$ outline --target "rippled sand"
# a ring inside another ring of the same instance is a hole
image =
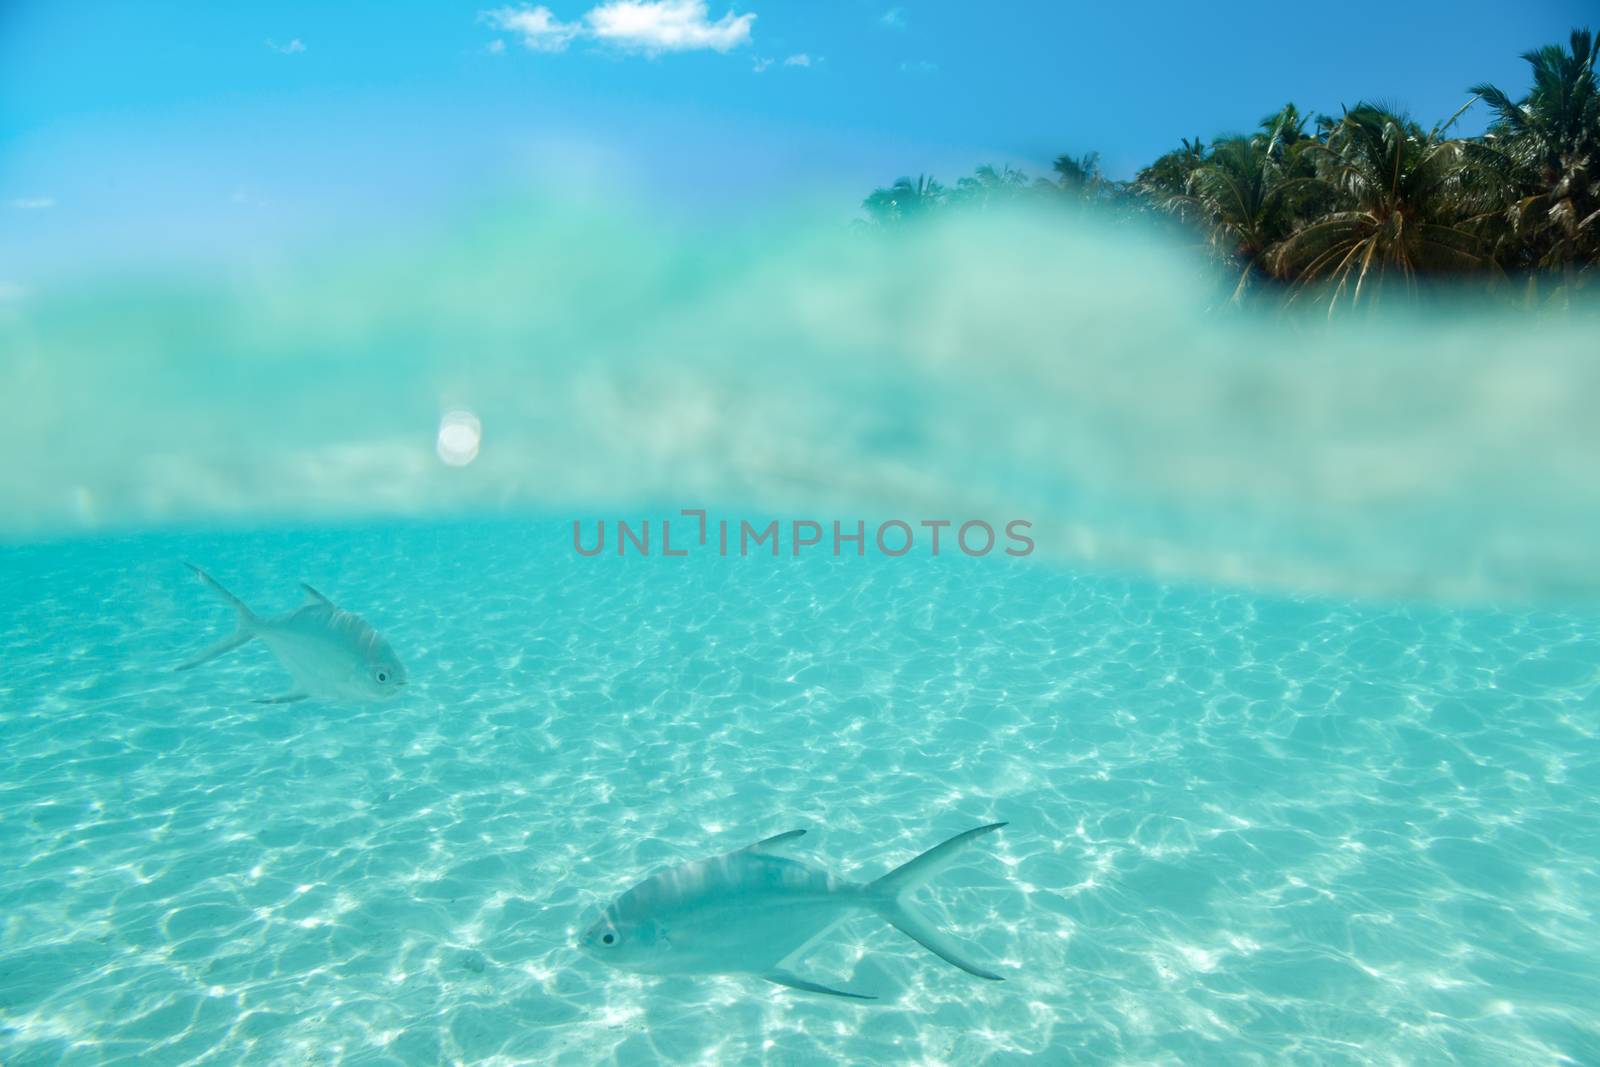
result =
[[[1065,573],[1014,560],[576,559],[567,528],[547,523],[459,524],[130,539],[5,549],[0,574],[0,1061],[5,1064],[914,1063],[1528,1063],[1600,1063],[1600,739],[1600,638],[1593,618],[1272,600]],[[1012,823],[920,894],[921,905],[1008,979],[975,981],[868,916],[841,928],[797,971],[886,998],[866,1007],[735,978],[657,979],[610,971],[568,946],[590,909],[655,868],[806,826],[805,856],[847,877],[870,878],[960,829],[1000,818]],[[229,624],[227,613],[186,573],[193,558],[261,612],[292,608],[302,578],[378,627],[409,665],[413,691],[391,706],[256,705],[288,679],[259,644],[187,675],[170,668]]]

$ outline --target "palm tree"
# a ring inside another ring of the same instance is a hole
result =
[[[1014,202],[1028,189],[1028,179],[1023,172],[1008,165],[997,171],[991,164],[978,167],[972,177],[965,177],[958,180],[956,188],[950,195],[951,202],[980,208],[984,208],[996,203]]]
[[[902,222],[924,215],[945,201],[945,188],[930,176],[920,176],[914,183],[909,177],[900,177],[890,188],[878,188],[862,202],[870,219],[881,224]]]
[[[1533,72],[1533,87],[1529,95],[1516,102],[1490,83],[1471,88],[1496,112],[1489,137],[1510,161],[1517,196],[1508,216],[1514,232],[1532,240],[1537,266],[1561,270],[1568,299],[1575,284],[1579,259],[1593,260],[1600,248],[1600,90],[1597,86],[1595,68],[1600,59],[1600,42],[1587,30],[1572,30],[1568,50],[1553,44],[1523,55]]]
[[[1276,138],[1286,146],[1291,146],[1308,138],[1304,131],[1308,118],[1300,112],[1292,101],[1278,111],[1263,117],[1258,124],[1259,131]]]
[[[1258,133],[1217,138],[1209,149],[1198,139],[1183,139],[1181,148],[1167,153],[1139,172],[1132,185],[1145,202],[1198,229],[1216,256],[1238,275],[1230,298],[1237,303],[1246,295],[1252,283],[1272,276],[1273,252],[1301,220],[1326,211],[1328,196],[1313,180],[1314,168],[1306,150],[1317,141],[1304,132],[1308,119],[1292,102],[1261,120]]]
[[[1386,283],[1398,281],[1413,295],[1419,273],[1486,270],[1493,265],[1471,223],[1493,205],[1473,203],[1460,179],[1463,159],[1461,144],[1442,137],[1455,118],[1427,133],[1406,117],[1379,105],[1359,104],[1332,127],[1326,143],[1317,142],[1309,148],[1320,171],[1318,181],[1335,200],[1334,209],[1293,234],[1274,253],[1273,264],[1280,274],[1295,278],[1300,291],[1319,281],[1334,284],[1329,296],[1329,314],[1346,294],[1353,306],[1366,297],[1375,298]]]
[[[1233,302],[1242,301],[1255,282],[1271,277],[1287,283],[1291,301],[1313,292],[1334,308],[1373,302],[1397,291],[1415,295],[1426,276],[1473,273],[1496,285],[1509,269],[1527,272],[1530,295],[1545,272],[1559,272],[1566,297],[1593,275],[1600,250],[1600,42],[1589,30],[1573,30],[1568,44],[1547,46],[1522,56],[1532,69],[1532,90],[1517,102],[1491,84],[1471,90],[1494,110],[1492,126],[1483,137],[1452,139],[1446,135],[1468,105],[1428,132],[1391,108],[1364,102],[1336,117],[1304,114],[1292,102],[1263,118],[1256,131],[1205,142],[1187,139],[1124,183],[1105,178],[1095,153],[1057,157],[1053,175],[1032,182],[1013,168],[982,167],[948,191],[930,178],[902,179],[863,201],[870,223],[900,223],[952,204],[987,206],[1004,201],[1036,198],[1071,209],[1161,211],[1177,228],[1199,234],[1229,271]]]
[[[1086,203],[1103,200],[1116,191],[1115,184],[1105,178],[1100,168],[1098,152],[1091,152],[1077,157],[1067,154],[1060,155],[1053,163],[1053,170],[1056,175],[1054,182],[1043,178],[1039,183],[1042,188],[1057,191],[1073,202]]]
[[[1270,254],[1292,231],[1296,218],[1296,193],[1310,183],[1308,177],[1291,174],[1294,158],[1285,152],[1284,134],[1298,137],[1303,123],[1291,104],[1276,116],[1268,116],[1272,124],[1267,134],[1221,138],[1213,144],[1209,156],[1191,166],[1182,192],[1166,196],[1161,203],[1168,211],[1201,222],[1213,250],[1240,272],[1230,299],[1241,302],[1251,283],[1269,277]]]
[[[1197,136],[1193,141],[1183,137],[1180,148],[1168,152],[1137,172],[1133,184],[1136,191],[1160,206],[1165,207],[1167,199],[1186,193],[1189,174],[1207,161],[1207,148]]]

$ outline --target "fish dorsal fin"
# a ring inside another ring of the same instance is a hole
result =
[[[746,847],[743,851],[752,851],[757,852],[768,851],[775,847],[799,838],[808,832],[804,829],[796,829],[764,839]]]
[[[308,605],[321,605],[332,606],[332,602],[318,591],[306,583],[302,582],[301,586],[306,595],[304,603]]]

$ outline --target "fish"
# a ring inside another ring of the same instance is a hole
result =
[[[618,896],[580,936],[579,949],[615,968],[657,975],[749,974],[792,989],[857,1000],[876,1000],[876,996],[839,989],[801,976],[792,969],[797,959],[839,923],[864,913],[876,915],[946,962],[978,978],[1001,982],[1003,977],[967,959],[965,950],[931,925],[909,902],[912,891],[955,861],[971,843],[1008,825],[1000,821],[962,832],[869,883],[850,882],[775,851],[805,835],[805,829],[792,830],[716,858],[686,863],[655,874]]]
[[[281,704],[315,697],[335,702],[367,702],[387,700],[398,696],[407,684],[407,672],[387,642],[359,616],[343,610],[308,584],[301,583],[306,598],[298,609],[279,618],[267,619],[259,616],[197,565],[187,564],[200,580],[238,613],[235,632],[176,667],[177,671],[189,671],[255,639],[262,640],[292,676],[296,687],[280,696],[258,699],[256,703]]]

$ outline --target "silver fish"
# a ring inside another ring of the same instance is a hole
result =
[[[286,703],[314,696],[334,701],[375,701],[396,697],[407,683],[406,672],[389,645],[360,617],[342,610],[310,586],[302,583],[307,598],[296,611],[276,619],[260,618],[198,566],[188,564],[202,581],[237,612],[238,624],[235,632],[176,668],[181,671],[194,668],[257,638],[267,645],[294,678],[297,687],[281,696],[263,699],[259,703]]]
[[[788,968],[790,963],[841,921],[864,912],[879,916],[947,962],[975,976],[998,982],[1002,977],[966,959],[963,951],[912,909],[907,898],[912,890],[952,863],[967,845],[1007,824],[989,824],[959,834],[870,883],[851,883],[804,863],[772,853],[774,848],[801,837],[805,830],[789,831],[718,858],[688,863],[656,874],[616,898],[581,937],[580,948],[611,966],[652,974],[750,974],[780,985],[816,993],[867,1000],[877,997],[840,990],[801,977]]]

